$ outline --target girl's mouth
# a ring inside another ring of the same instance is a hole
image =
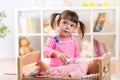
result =
[[[69,31],[64,30],[64,33],[69,33]]]
[[[69,33],[69,31],[68,30],[64,30],[64,32]]]

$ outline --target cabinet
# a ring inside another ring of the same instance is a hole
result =
[[[73,36],[77,38],[79,42],[80,46],[80,49],[81,53],[85,53],[83,56],[91,58],[96,57],[96,53],[94,47],[94,39],[100,42],[105,44],[106,48],[107,51],[111,53],[113,59],[118,59],[119,57],[119,35],[118,18],[118,8],[116,7],[74,7],[54,8],[48,7],[50,8],[32,8],[16,9],[15,12],[15,27],[16,35],[15,33],[16,39],[15,37],[16,45],[16,54],[18,57],[19,53],[19,46],[18,42],[19,37],[27,37],[30,41],[31,45],[30,46],[35,50],[39,50],[41,53],[43,59],[44,55],[42,54],[43,50],[43,46],[46,41],[48,36],[53,35],[54,35],[55,31],[50,28],[50,15],[55,12],[60,12],[64,10],[71,10],[76,11],[79,16],[80,20],[86,25],[86,31],[84,39],[80,39],[77,33],[73,34]],[[100,13],[106,13],[105,17],[105,22],[103,28],[103,30],[96,32],[94,30],[94,26],[97,20],[96,20],[99,14]],[[83,52],[86,51],[88,52]],[[86,56],[87,55],[89,56]]]

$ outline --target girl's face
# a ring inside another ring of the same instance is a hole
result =
[[[66,38],[64,37],[68,37],[72,34],[70,33],[73,33],[77,26],[77,24],[69,20],[65,19],[61,19],[59,23],[58,24],[59,28],[58,33],[59,31],[59,36],[63,37]]]

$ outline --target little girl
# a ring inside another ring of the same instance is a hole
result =
[[[51,26],[54,30],[56,27],[58,35],[53,36],[49,36],[44,46],[44,52],[43,52],[46,57],[50,58],[50,62],[49,66],[51,67],[60,66],[66,64],[67,60],[77,58],[81,57],[80,56],[79,44],[76,38],[75,38],[70,34],[74,33],[75,30],[79,28],[78,32],[81,36],[82,39],[84,36],[85,29],[85,25],[80,21],[79,22],[79,18],[76,12],[70,10],[66,10],[60,13],[53,13],[51,17]],[[38,71],[36,71],[30,74],[31,76],[35,76],[35,74],[39,73],[39,69],[39,68],[35,69],[38,70]],[[55,17],[59,16],[58,17],[58,18]]]
[[[78,43],[77,39],[72,36],[71,34],[74,33],[75,30],[79,28],[78,32],[81,36],[82,39],[84,36],[85,29],[85,25],[80,21],[79,22],[79,18],[76,12],[70,10],[66,10],[60,13],[53,13],[51,17],[51,26],[53,29],[57,29],[57,33],[58,33],[57,35],[48,37],[48,38],[44,46],[44,52],[45,56],[51,59],[50,62],[50,66],[59,66],[65,64],[67,60],[68,59],[70,58],[71,59],[80,57],[79,43]],[[59,18],[56,18],[57,17]]]

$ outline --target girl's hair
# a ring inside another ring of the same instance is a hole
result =
[[[80,29],[79,34],[82,33],[81,38],[85,37],[84,36],[85,30],[85,26],[83,22],[79,21],[79,18],[76,12],[70,10],[66,10],[61,13],[53,13],[51,16],[51,27],[54,29],[56,26],[56,18],[58,14],[59,16],[57,20],[57,23],[59,23],[61,19],[66,19],[71,21],[77,24],[77,27],[79,23]]]

